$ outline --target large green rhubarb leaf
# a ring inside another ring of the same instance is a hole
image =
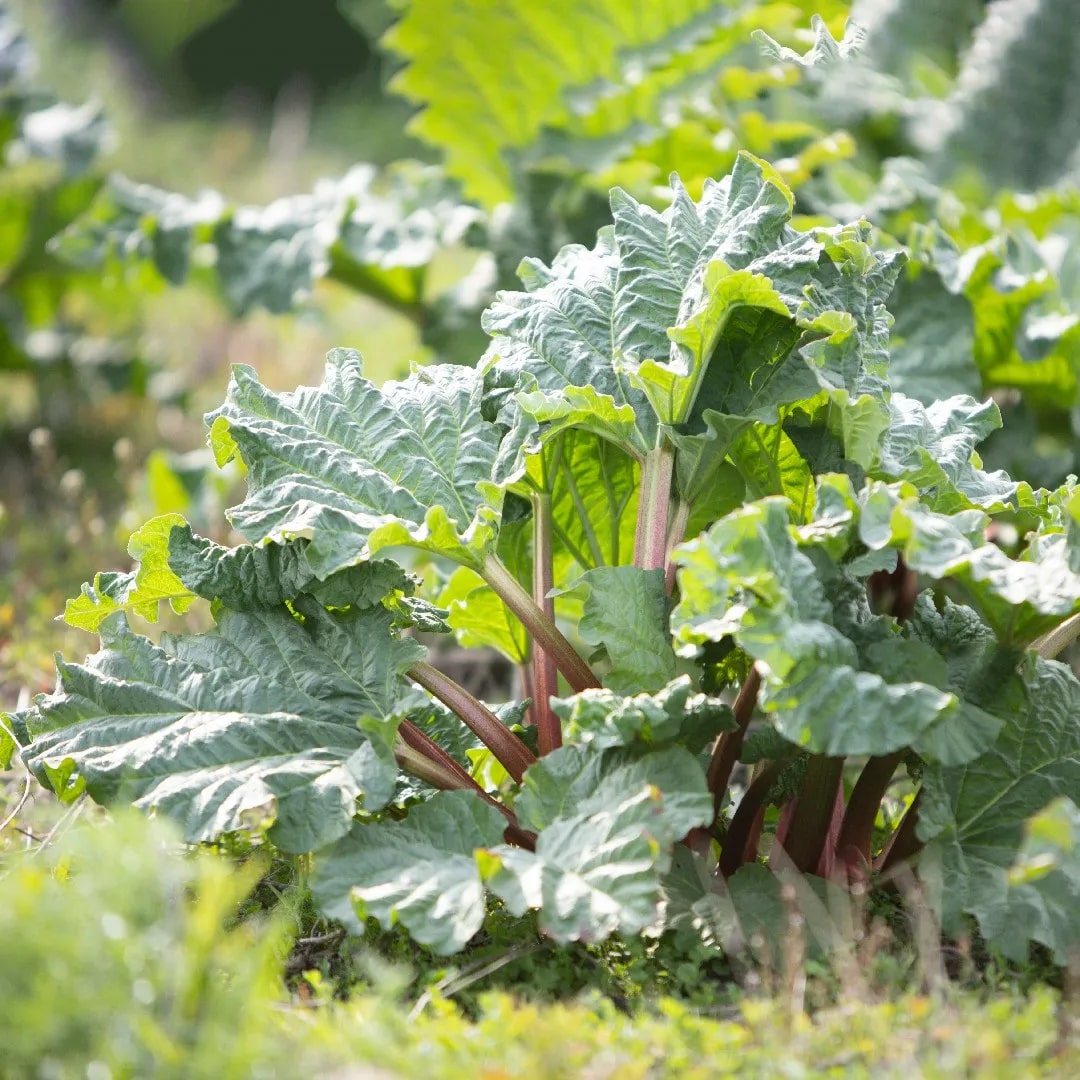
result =
[[[1010,679],[989,706],[1005,720],[994,747],[965,767],[951,769],[936,767],[926,770],[919,813],[918,836],[928,843],[920,859],[920,873],[939,893],[945,932],[957,931],[963,914],[974,915],[984,936],[1014,959],[1026,958],[1029,940],[1042,941],[1062,958],[1069,941],[1057,919],[1045,908],[1032,888],[1010,885],[1010,870],[1021,851],[1026,821],[1054,799],[1080,792],[1080,683],[1067,667],[1030,655],[1021,674]],[[1069,918],[1075,927],[1075,905]]]
[[[189,840],[200,842],[237,829],[269,827],[269,837],[284,850],[303,853],[343,835],[362,795],[366,809],[379,808],[392,796],[397,771],[390,751],[399,714],[418,701],[401,674],[425,653],[419,643],[392,632],[392,614],[379,606],[355,615],[337,617],[312,604],[303,604],[303,624],[284,608],[245,613],[224,610],[218,626],[207,634],[179,637],[165,635],[159,647],[132,632],[120,613],[101,624],[103,649],[82,665],[59,662],[59,687],[14,719],[31,740],[23,758],[37,775],[65,795],[77,771],[76,785],[103,803],[128,802],[175,817]]]
[[[516,387],[516,403],[539,423],[546,443],[570,427],[585,428],[641,459],[657,446],[662,433],[677,446],[677,490],[688,505],[708,497],[731,464],[757,494],[795,492],[779,485],[781,471],[810,473],[779,428],[790,408],[800,403],[836,434],[848,459],[865,467],[873,461],[889,418],[887,382],[889,318],[885,305],[903,262],[901,253],[875,254],[866,225],[803,233],[791,228],[792,194],[769,166],[744,153],[723,182],[705,181],[701,199],[695,202],[673,176],[673,203],[659,213],[616,188],[611,199],[614,222],[591,251],[577,245],[564,248],[550,266],[528,259],[520,272],[527,292],[499,294],[483,320],[493,339],[485,364],[490,387],[501,396]]]
[[[459,951],[481,927],[485,913],[485,894],[475,852],[499,845],[507,822],[500,813],[471,792],[440,792],[425,803],[412,807],[407,820],[354,825],[350,832],[318,857],[311,885],[316,906],[325,914],[362,933],[365,917],[376,917],[386,929],[399,921],[417,942],[444,954]]]
[[[901,254],[875,254],[865,225],[818,231],[809,252],[800,252],[796,243],[750,265],[768,272],[779,290],[771,305],[762,296],[731,313],[723,312],[724,294],[733,276],[711,264],[706,275],[708,304],[684,326],[673,328],[671,338],[680,348],[669,365],[642,365],[641,378],[665,370],[700,371],[693,411],[671,437],[680,451],[678,466],[679,492],[691,500],[714,484],[717,464],[727,455],[757,494],[784,493],[798,503],[796,489],[809,474],[778,425],[787,423],[796,405],[823,432],[832,433],[844,458],[863,467],[870,465],[888,420],[888,348],[891,319],[885,307],[903,262]],[[722,324],[713,333],[714,307],[719,302]],[[790,480],[780,477],[780,461],[786,459]],[[666,389],[675,395],[677,383],[667,380]],[[795,476],[801,464],[805,477],[801,481]]]
[[[644,571],[632,566],[602,567],[588,571],[577,586],[586,592],[582,616],[578,624],[578,635],[589,645],[602,647],[611,666],[604,677],[605,685],[618,693],[657,690],[675,675],[675,658],[667,628],[668,603],[665,591],[662,571]]]
[[[500,293],[483,322],[494,337],[487,364],[503,383],[519,380],[521,405],[554,430],[571,423],[592,428],[640,457],[655,445],[656,423],[682,423],[701,390],[710,359],[730,322],[745,308],[773,312],[782,322],[797,310],[822,250],[812,236],[790,229],[791,194],[769,167],[744,154],[724,182],[707,181],[700,201],[694,202],[675,178],[673,204],[660,214],[617,189],[612,194],[613,227],[603,230],[593,251],[574,245],[563,249],[550,268],[528,259],[520,271],[527,293]],[[776,358],[764,354],[755,358],[758,368]],[[746,335],[741,322],[731,332]]]
[[[644,456],[655,443],[655,421],[643,396],[615,366],[614,350],[615,294],[619,261],[612,228],[602,230],[593,251],[575,244],[562,250],[549,268],[537,260],[524,260],[519,272],[527,293],[500,292],[482,319],[485,330],[494,337],[483,367],[493,381],[520,388],[519,404],[535,416],[559,427],[584,426],[618,443],[637,456]]]
[[[537,157],[559,153],[609,160],[615,153],[658,136],[682,114],[677,105],[717,79],[725,67],[754,54],[749,32],[762,25],[785,37],[822,3],[714,3],[709,0],[682,0],[631,7],[616,0],[557,0],[541,5],[509,0],[493,8],[482,3],[447,0],[414,0],[384,40],[406,62],[392,86],[419,107],[411,130],[444,151],[448,172],[462,180],[470,196],[489,206],[512,199],[516,164],[535,147]],[[830,0],[826,14],[836,13]],[[506,70],[518,73],[508,81]]]
[[[192,593],[236,610],[252,610],[275,607],[307,593],[326,607],[361,609],[371,607],[396,592],[411,594],[414,585],[400,566],[390,560],[377,560],[347,567],[320,582],[307,558],[308,541],[302,540],[281,544],[227,548],[192,534],[189,525],[173,529],[168,538],[168,565]]]
[[[1037,939],[1050,945],[1059,963],[1067,963],[1080,941],[1080,812],[1071,798],[1061,796],[1027,821],[1024,840],[1016,862],[1009,870],[1010,899],[1014,910],[1023,905],[1022,925],[1039,927]]]
[[[604,939],[614,932],[637,933],[656,922],[661,898],[660,877],[670,863],[671,840],[662,815],[661,793],[644,789],[634,795],[622,796],[612,808],[590,815],[558,819],[538,837],[535,852],[503,845],[484,853],[480,861],[485,882],[515,916],[531,909],[538,910],[541,928],[558,942]],[[698,824],[704,824],[708,815],[703,815]]]
[[[934,508],[946,512],[977,506],[987,510],[1003,509],[1015,493],[1017,485],[1003,472],[986,473],[982,468],[974,447],[1002,425],[997,405],[964,396],[957,396],[925,406],[914,399],[895,393],[890,402],[890,421],[880,445],[872,471],[886,478],[910,481],[928,498]]]
[[[609,809],[624,796],[653,788],[662,793],[663,801],[658,813],[676,840],[700,823],[698,819],[709,814],[708,795],[701,766],[689,752],[680,747],[666,747],[642,753],[637,749],[612,748],[602,751],[582,746],[565,746],[549,754],[526,771],[522,792],[515,805],[521,825],[535,831],[541,831],[560,819],[592,815]]]
[[[307,558],[308,540],[228,548],[192,534],[191,529],[178,514],[157,517],[133,533],[127,549],[139,564],[129,573],[99,573],[92,584],[84,584],[81,595],[67,602],[63,619],[82,630],[96,631],[107,617],[118,611],[137,614],[151,622],[156,621],[160,602],[167,600],[177,613],[183,613],[197,597],[221,603],[224,607],[243,612],[275,608],[306,593],[326,607],[362,609],[397,596],[397,606],[424,604],[411,596],[415,584],[396,563],[380,559],[344,568],[320,582]]]
[[[832,560],[850,550],[856,503],[847,477],[833,477],[821,482],[817,520],[797,531],[790,524],[787,502],[769,498],[734,512],[676,551],[681,599],[672,617],[672,628],[681,653],[694,656],[701,644],[731,636],[757,662],[763,676],[761,704],[782,736],[811,752],[832,755],[885,754],[911,746],[955,765],[978,754],[996,734],[998,724],[983,709],[963,697],[959,679],[932,647],[892,619],[871,614],[863,582]]]
[[[594,940],[618,931],[636,933],[655,922],[661,897],[661,875],[669,868],[675,841],[694,828],[711,820],[713,809],[701,764],[683,747],[669,747],[645,753],[621,748],[598,751],[595,747],[569,746],[554,751],[526,771],[524,787],[515,807],[523,826],[538,831],[535,852],[500,844],[480,854],[479,862],[486,885],[517,915],[537,908],[542,929],[558,941]]]
[[[211,437],[220,464],[239,454],[248,467],[248,498],[229,513],[234,524],[251,542],[309,539],[305,557],[319,579],[373,555],[383,546],[404,544],[422,547],[478,569],[494,545],[505,486],[520,474],[526,428],[508,429],[485,418],[481,406],[482,380],[476,371],[454,366],[431,366],[379,388],[363,377],[360,356],[352,350],[332,350],[321,386],[278,395],[261,385],[250,368],[236,367],[225,406],[212,415]]]

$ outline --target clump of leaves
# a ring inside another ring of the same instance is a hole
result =
[[[1080,784],[1080,682],[1050,658],[1080,607],[1079,498],[1071,486],[1042,492],[983,469],[975,447],[999,422],[996,406],[960,394],[928,406],[891,389],[888,299],[904,263],[901,252],[876,250],[866,223],[803,231],[792,226],[793,195],[767,163],[743,154],[730,175],[693,200],[672,177],[673,204],[659,213],[617,189],[595,247],[567,246],[550,265],[525,260],[522,292],[500,293],[483,318],[492,343],[476,369],[435,365],[376,388],[352,350],[332,351],[322,384],[279,395],[238,366],[224,405],[207,419],[216,458],[246,465],[248,494],[228,518],[251,545],[228,549],[194,536],[179,517],[156,518],[133,537],[134,572],[98,575],[68,607],[67,620],[100,634],[103,648],[83,666],[60,661],[57,691],[8,719],[29,767],[61,796],[132,803],[174,817],[192,842],[243,829],[289,852],[314,852],[313,898],[322,912],[359,931],[369,915],[443,954],[462,949],[482,926],[490,894],[559,943],[691,925],[718,944],[770,930],[785,873],[856,881],[914,859],[948,931],[973,914],[987,938],[1014,955],[1039,940],[1063,957],[1080,927],[1071,919],[1030,917],[1035,906],[1009,884],[1027,817]],[[411,627],[496,647],[521,668],[529,699],[498,710],[482,704],[428,663]],[[130,615],[153,619],[162,600],[181,611],[200,597],[212,602],[214,630],[151,641],[131,628]],[[874,825],[896,775],[908,775],[917,794],[893,829]],[[988,539],[995,517],[1025,523],[1027,537],[1010,553]],[[748,785],[731,783],[740,760],[750,768]]]

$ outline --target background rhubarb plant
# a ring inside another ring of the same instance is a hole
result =
[[[475,367],[432,365],[377,387],[352,349],[331,352],[321,386],[274,392],[249,367],[235,367],[225,403],[206,418],[216,462],[243,465],[248,493],[227,516],[246,544],[231,549],[196,536],[179,515],[155,518],[131,537],[132,572],[98,574],[66,608],[67,622],[99,634],[102,648],[83,665],[59,660],[57,690],[5,718],[28,766],[59,795],[135,805],[174,818],[192,843],[240,832],[313,857],[312,892],[319,909],[357,931],[370,916],[443,953],[462,949],[479,929],[492,897],[560,943],[693,924],[711,941],[773,901],[785,874],[873,885],[913,868],[950,934],[973,916],[984,936],[1012,956],[1038,940],[1063,960],[1080,928],[1060,902],[1061,870],[1048,890],[1032,877],[1027,819],[1080,790],[1079,682],[1053,655],[1069,641],[1080,606],[1080,496],[1072,482],[1048,491],[985,469],[976,447],[1001,424],[996,404],[960,393],[927,403],[892,385],[889,302],[905,269],[905,251],[863,221],[833,227],[793,221],[793,192],[769,163],[743,152],[723,181],[706,180],[694,199],[674,175],[662,211],[616,187],[597,241],[520,265],[521,291],[500,291],[482,316],[490,344]],[[441,634],[497,648],[520,669],[520,701],[483,704],[430,662],[420,635]],[[166,602],[179,614],[208,602],[213,629],[152,639],[139,629]]]

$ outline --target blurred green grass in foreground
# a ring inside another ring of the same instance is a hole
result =
[[[546,1008],[501,994],[482,995],[478,1020],[437,996],[411,1015],[399,1000],[401,982],[388,977],[381,991],[343,1003],[332,1000],[329,986],[312,973],[289,998],[282,976],[296,917],[288,899],[272,913],[236,920],[236,912],[265,867],[257,857],[239,875],[230,862],[205,852],[185,854],[171,829],[132,814],[58,827],[53,843],[37,844],[16,833],[0,856],[0,1073],[8,1080],[39,1077],[108,1080],[141,1076],[189,1078],[393,1077],[572,1078],[843,1076],[890,1077],[1060,1077],[1080,1074],[1080,1042],[1066,1030],[1054,991],[1039,987],[1024,998],[944,990],[930,995],[897,992],[891,1000],[858,1001],[848,996],[811,1017],[785,1006],[782,998],[747,997],[717,1019],[665,998],[626,1015],[598,995]]]

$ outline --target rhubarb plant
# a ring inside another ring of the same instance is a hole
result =
[[[1018,924],[1025,903],[1013,884],[1028,817],[1080,789],[1079,682],[1055,659],[1080,611],[1080,492],[1039,490],[982,467],[976,445],[1000,423],[996,405],[960,394],[927,405],[891,387],[889,302],[905,260],[861,221],[830,228],[796,228],[791,192],[770,165],[747,154],[694,200],[673,176],[671,205],[659,212],[617,189],[595,246],[568,245],[551,263],[524,261],[521,291],[499,293],[482,319],[491,343],[476,367],[431,366],[376,387],[353,350],[331,352],[322,385],[279,394],[247,367],[235,368],[225,403],[207,419],[217,462],[241,461],[248,493],[228,518],[247,543],[230,549],[195,536],[178,516],[153,520],[132,538],[133,571],[98,574],[67,607],[66,620],[100,635],[102,648],[83,665],[60,661],[57,689],[6,720],[30,767],[61,796],[131,803],[176,819],[192,842],[241,831],[313,857],[312,891],[319,909],[357,931],[370,916],[443,953],[462,949],[482,926],[490,897],[561,942],[709,921],[723,895],[751,920],[781,873],[873,884],[906,864],[924,877],[948,933],[974,917],[985,936],[1013,954],[1032,937],[1064,953],[1078,929],[1074,914]],[[483,704],[429,662],[417,629],[497,649],[521,668],[522,701]],[[213,629],[151,640],[134,628],[168,602],[178,615],[207,600]]]

